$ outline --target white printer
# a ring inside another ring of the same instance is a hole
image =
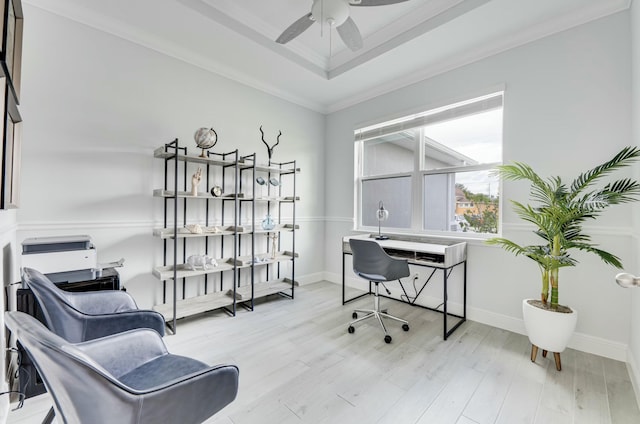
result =
[[[25,267],[36,269],[46,275],[55,283],[81,281],[95,279],[98,271],[97,253],[90,236],[86,235],[71,235],[73,236],[39,237],[25,239],[22,244],[21,269]]]

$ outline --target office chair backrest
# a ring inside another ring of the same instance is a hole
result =
[[[349,239],[351,249],[353,257],[353,269],[356,274],[365,279],[372,281],[391,281],[406,277],[410,275],[410,271],[407,259],[400,259],[389,256],[377,242],[371,240],[353,239]]]

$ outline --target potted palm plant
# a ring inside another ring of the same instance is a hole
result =
[[[520,218],[536,227],[534,233],[542,239],[540,244],[522,246],[508,239],[499,237],[487,240],[488,244],[500,246],[509,252],[527,257],[538,265],[541,273],[541,300],[527,299],[523,300],[523,316],[526,330],[532,344],[531,359],[535,363],[538,348],[543,349],[543,357],[549,352],[554,352],[556,368],[561,371],[560,353],[565,349],[574,330],[577,320],[577,310],[559,304],[559,268],[578,265],[571,252],[577,250],[593,253],[609,265],[622,268],[620,258],[596,247],[582,227],[586,220],[595,219],[609,206],[638,200],[640,193],[640,183],[630,178],[625,178],[601,184],[602,178],[638,159],[640,151],[637,147],[625,147],[610,160],[582,173],[567,186],[560,177],[542,178],[528,165],[517,162],[497,167],[496,174],[506,181],[527,180],[530,184],[530,197],[534,205],[511,201],[515,212]]]

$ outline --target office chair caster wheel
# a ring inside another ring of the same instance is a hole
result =
[[[409,325],[407,324],[403,324],[402,329],[405,331],[409,331]]]
[[[384,339],[385,343],[390,344],[392,340],[392,337],[389,335],[385,335]]]
[[[353,334],[355,332],[355,328],[353,326],[349,326],[348,328],[348,332],[351,334]]]
[[[353,312],[352,317],[353,319],[357,319],[358,318],[358,314],[355,312]]]

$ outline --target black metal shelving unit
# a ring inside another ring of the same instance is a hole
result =
[[[155,230],[154,235],[163,239],[163,265],[154,268],[153,273],[163,282],[162,303],[153,307],[164,316],[170,329],[176,333],[178,319],[216,309],[223,309],[231,315],[236,315],[236,283],[238,279],[239,233],[243,230],[239,225],[239,204],[243,195],[239,190],[239,172],[241,161],[237,150],[225,153],[207,152],[206,157],[189,155],[186,147],[180,147],[178,138],[153,152],[155,157],[164,160],[164,189],[154,190],[154,196],[163,198],[164,208],[163,227]],[[217,244],[218,250],[215,258],[218,266],[192,270],[187,265],[188,253],[211,255],[211,251]],[[198,167],[204,167],[204,192],[198,191],[195,196],[188,190],[188,176]],[[193,233],[186,228],[191,218],[188,211],[193,208],[205,211],[204,226],[201,233]],[[196,296],[187,297],[187,278],[203,277],[204,292]],[[216,197],[209,193],[215,177],[222,179],[223,195]],[[190,242],[194,239],[204,240],[204,248],[197,252]],[[211,217],[215,209],[219,215],[219,225],[212,226]],[[212,275],[218,275],[219,285],[208,284]],[[167,295],[168,281],[172,281],[172,295],[170,300]],[[178,285],[181,280],[181,299],[179,299]],[[227,246],[230,238],[232,247]]]
[[[300,171],[295,161],[257,165],[255,152],[241,157],[237,150],[226,153],[207,152],[206,157],[191,155],[176,139],[155,150],[154,157],[164,160],[164,188],[154,191],[154,196],[163,198],[163,227],[154,230],[154,235],[163,239],[163,263],[152,271],[162,282],[162,303],[153,307],[164,316],[171,331],[176,332],[178,319],[221,308],[235,317],[238,305],[249,310],[254,310],[256,298],[277,294],[293,299],[295,289],[296,231],[299,227],[296,221],[296,176]],[[188,269],[187,259],[190,255],[203,253],[215,258],[217,266],[206,269]],[[188,189],[188,178],[198,167],[203,167],[204,191],[194,196]],[[258,212],[273,215],[275,225],[273,229],[263,229]],[[195,296],[187,296],[188,279],[195,279],[202,284],[197,288],[201,293]],[[278,184],[267,184],[266,193],[255,184],[259,175]],[[219,197],[209,193],[213,185],[221,185],[223,192]],[[189,232],[187,225],[204,225],[202,233]],[[205,240],[198,251],[194,240]],[[168,294],[170,281],[172,285],[171,297]],[[204,210],[204,217],[195,212]],[[290,234],[285,244],[282,238]]]

